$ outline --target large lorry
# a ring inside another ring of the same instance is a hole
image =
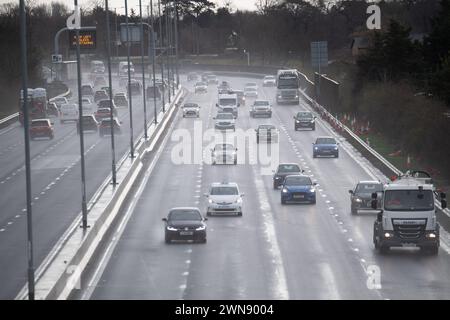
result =
[[[27,92],[29,116],[29,120],[47,118],[48,105],[47,94],[46,89],[42,88],[37,88],[33,89],[28,87]],[[19,112],[19,121],[23,126],[24,122],[24,115],[23,111],[24,105],[24,97],[23,90],[20,91]]]
[[[277,74],[276,83],[277,87],[276,96],[276,102],[279,104],[284,103],[288,103],[299,104],[299,84],[300,86],[299,78],[299,74],[298,70],[294,69],[287,69],[285,70],[278,70]]]
[[[436,213],[435,200],[440,199],[442,209],[447,208],[446,193],[437,193],[430,179],[424,179],[423,176],[417,176],[416,172],[411,171],[388,184],[383,185],[383,196],[381,200],[381,209],[374,224],[373,231],[373,240],[375,248],[381,253],[385,253],[392,247],[417,247],[432,254],[438,254],[440,242],[440,226],[436,218]],[[377,193],[373,193],[371,206],[375,211],[377,208]]]

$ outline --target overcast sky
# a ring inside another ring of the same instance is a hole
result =
[[[233,9],[248,10],[256,10],[255,4],[256,0],[230,0]],[[124,6],[125,0],[109,0],[109,4],[110,8],[117,7],[117,11],[124,11],[124,8],[119,8]],[[138,9],[139,0],[128,0],[128,9],[134,8],[135,10]],[[210,0],[216,4],[216,6],[223,6],[226,2],[226,0]],[[87,4],[91,3],[93,0],[78,0],[82,7]],[[69,7],[73,5],[73,0],[59,0],[58,2],[66,3]],[[0,0],[0,4],[8,3],[12,2],[16,3],[20,2],[17,0]],[[50,0],[33,0],[39,3],[50,3]],[[149,4],[150,0],[142,0],[142,5],[145,6]],[[147,10],[143,8],[144,14]],[[153,0],[154,3],[157,3],[157,0]]]

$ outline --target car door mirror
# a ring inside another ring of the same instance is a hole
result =
[[[208,218],[206,217],[203,218],[204,221],[208,221]]]
[[[217,118],[215,117],[211,118],[215,120]]]
[[[220,107],[219,106],[216,102],[216,107]]]
[[[162,222],[163,221],[167,222],[167,218],[162,218]]]
[[[353,190],[348,190],[349,193],[352,194],[354,193]]]
[[[240,196],[243,197],[245,196],[245,193],[241,193]]]
[[[209,197],[209,194],[206,193],[202,194],[206,197]]]

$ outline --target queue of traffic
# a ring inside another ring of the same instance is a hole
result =
[[[356,215],[362,212],[376,212],[377,216],[373,228],[373,241],[375,249],[383,254],[393,247],[417,247],[430,254],[437,254],[439,250],[439,225],[435,213],[438,203],[442,209],[447,208],[446,195],[436,190],[429,175],[422,171],[410,171],[394,180],[384,183],[380,181],[359,181],[350,191],[350,214]],[[240,107],[253,98],[253,103],[249,105],[249,116],[255,118],[259,116],[271,118],[272,108],[271,101],[258,99],[258,87],[256,83],[247,83],[243,90],[234,90],[227,81],[222,81],[217,87],[218,94],[217,111],[214,127],[217,130],[236,130],[236,122]],[[305,203],[316,204],[317,199],[316,192],[317,183],[311,179],[297,163],[280,163],[273,175],[273,188],[280,191],[280,200],[282,205],[290,203]],[[208,198],[206,216],[231,214],[242,216],[243,195],[235,182],[216,182],[211,185],[209,193],[204,195]],[[293,85],[296,72],[288,69],[286,73],[279,71],[277,78],[267,75],[263,80],[263,87],[277,86],[276,104],[289,103],[299,104],[299,90]],[[312,143],[312,157],[339,157],[339,144],[333,136],[319,136]],[[215,146],[211,151],[212,164],[237,164],[237,148],[232,144],[223,143]],[[217,77],[211,73],[205,73],[200,76],[195,73],[189,73],[187,79],[194,82],[194,94],[207,93],[210,85],[219,83]],[[312,111],[302,110],[293,115],[295,131],[306,129],[314,131],[316,127],[316,117]],[[257,144],[263,141],[267,143],[279,141],[279,131],[272,123],[259,124],[255,130]],[[189,112],[199,118],[200,105],[187,102],[183,109],[183,117]],[[206,218],[199,214],[196,219],[201,222],[202,242],[206,242]],[[196,230],[191,233],[184,230],[178,234],[177,240],[196,238]],[[199,208],[174,208],[178,215],[179,210],[189,212],[193,211],[201,213]],[[173,240],[168,235],[169,226],[171,234],[177,231],[168,224],[166,228],[166,242]],[[237,92],[242,93],[239,99]]]

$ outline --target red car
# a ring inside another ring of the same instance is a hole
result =
[[[48,119],[35,119],[31,121],[30,132],[30,138],[33,140],[38,137],[46,137],[50,139],[54,139],[54,134],[53,123]]]

